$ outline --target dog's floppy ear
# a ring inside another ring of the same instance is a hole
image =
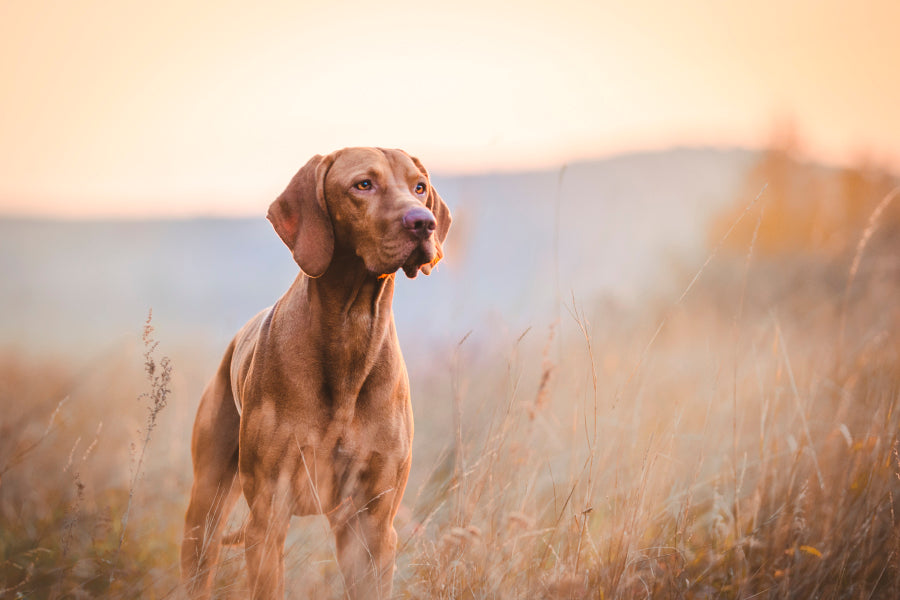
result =
[[[293,257],[304,273],[313,278],[321,276],[327,269],[331,261],[334,248],[334,234],[324,195],[324,182],[327,172],[334,160],[333,155],[323,157],[317,154],[303,166],[292,179],[285,190],[269,207],[267,217],[280,237],[292,252]]]
[[[432,184],[428,173],[424,166],[419,159],[413,156],[409,155],[411,159],[419,170],[425,175],[428,185],[428,191],[426,199],[426,206],[436,218],[436,227],[434,233],[435,238],[436,256],[432,262],[421,267],[422,272],[428,275],[432,269],[443,256],[442,245],[447,235],[452,222],[452,218],[448,208]]]

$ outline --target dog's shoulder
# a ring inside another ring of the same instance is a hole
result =
[[[231,361],[230,372],[233,391],[238,410],[241,411],[243,392],[247,376],[250,371],[260,338],[266,331],[271,321],[274,310],[274,305],[261,311],[245,324],[237,333],[232,343],[234,348]]]

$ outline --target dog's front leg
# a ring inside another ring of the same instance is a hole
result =
[[[374,515],[363,509],[341,523],[331,522],[336,541],[337,556],[348,595],[352,600],[368,600],[373,599],[388,600],[391,596],[395,554],[397,542],[397,534],[392,524],[393,514]]]
[[[286,489],[272,481],[271,485],[264,485],[262,490],[252,498],[250,515],[245,536],[245,554],[248,567],[252,600],[281,600],[284,596],[284,547],[291,516],[289,497]]]

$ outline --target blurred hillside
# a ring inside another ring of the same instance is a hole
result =
[[[862,157],[857,164],[832,169],[799,159],[798,140],[788,130],[776,138],[769,149],[760,154],[746,174],[737,202],[731,209],[718,215],[710,232],[710,242],[718,240],[739,217],[755,194],[766,186],[763,201],[760,205],[765,213],[757,232],[756,248],[762,255],[770,257],[782,254],[814,254],[823,259],[834,258],[852,252],[876,207],[898,182],[897,177]],[[740,223],[727,241],[728,247],[740,251],[749,247],[758,220],[756,215]],[[877,216],[882,230],[900,232],[900,205],[883,207],[887,212]]]
[[[403,345],[411,358],[434,339],[455,341],[471,329],[481,340],[551,322],[557,318],[557,291],[564,301],[574,296],[581,302],[606,294],[626,302],[668,280],[674,255],[694,261],[701,253],[710,216],[731,203],[754,157],[749,151],[677,150],[569,165],[560,171],[435,178],[435,184],[454,213],[454,226],[446,245],[447,257],[435,274],[411,282],[400,276],[395,297],[395,312]],[[112,352],[126,340],[134,341],[151,306],[159,337],[171,348],[181,345],[196,353],[217,355],[241,324],[280,295],[294,278],[298,269],[264,217],[268,199],[260,199],[258,219],[70,222],[0,219],[0,344],[35,353],[77,353],[88,358],[99,352]]]

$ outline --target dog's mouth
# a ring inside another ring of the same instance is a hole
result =
[[[408,260],[401,267],[408,278],[415,278],[418,274],[419,270],[426,274],[430,274],[432,267],[435,262],[434,257],[430,259],[426,257],[426,254],[421,247],[417,247],[410,256]]]
[[[420,271],[427,275],[430,274],[435,264],[439,261],[441,257],[433,239],[429,238],[414,246],[410,254],[401,267],[406,276],[411,279],[416,277]]]
[[[404,236],[382,246],[379,252],[367,255],[371,257],[371,260],[365,253],[361,254],[365,261],[367,270],[372,274],[381,277],[393,274],[402,269],[408,278],[415,278],[420,271],[428,275],[443,256],[439,246],[434,237],[430,236],[423,240]]]

